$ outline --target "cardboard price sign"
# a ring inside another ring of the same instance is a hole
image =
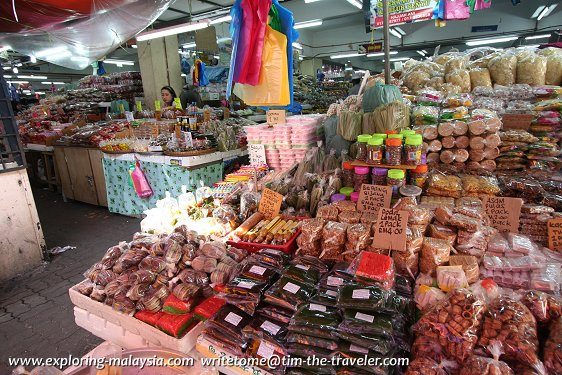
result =
[[[363,213],[364,212],[377,214],[380,208],[390,208],[392,193],[392,187],[388,186],[375,185],[369,184],[363,184],[360,192],[357,207],[359,212]]]
[[[388,250],[406,251],[406,232],[409,214],[407,211],[401,211],[388,208],[379,208],[372,247]]]
[[[518,233],[521,208],[523,203],[522,199],[518,198],[494,197],[489,197],[483,198],[483,204],[486,212],[491,220],[491,226],[497,229],[501,232],[507,232]]]
[[[532,114],[504,114],[502,117],[502,129],[504,130],[517,129],[529,131],[531,123],[534,117]]]
[[[250,162],[253,165],[258,165],[267,164],[265,151],[265,147],[264,145],[256,144],[249,144],[248,147]]]
[[[549,249],[556,251],[562,251],[562,217],[557,219],[553,219],[548,221],[548,229]]]
[[[265,218],[269,220],[273,218],[278,215],[280,210],[283,198],[281,194],[275,192],[269,189],[265,188],[262,193],[258,211],[263,214]]]
[[[284,110],[269,110],[266,115],[267,119],[267,124],[271,126],[278,124],[285,124],[286,122],[286,111]]]

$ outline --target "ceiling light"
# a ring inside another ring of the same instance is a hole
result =
[[[8,81],[9,84],[26,84],[30,82],[28,81],[24,81],[16,80],[14,81]]]
[[[375,53],[367,54],[367,57],[378,57],[383,56],[386,54],[383,52],[379,52]],[[399,53],[396,51],[391,51],[390,50],[389,55],[394,55]]]
[[[557,7],[558,4],[552,4],[544,9],[538,16],[537,19],[537,21],[539,21],[543,18],[551,14],[553,10]]]
[[[30,55],[30,62],[32,63],[36,63],[37,61],[36,57],[32,55],[31,57]]]
[[[41,84],[45,85],[49,85],[53,82],[43,81],[42,81]]]
[[[21,63],[17,63],[16,66],[19,67],[23,66],[23,64]]]
[[[412,59],[409,57],[402,57],[400,58],[395,58],[389,59],[389,61],[394,62],[402,61],[406,61]]]
[[[543,34],[541,35],[537,35],[525,37],[525,40],[542,39],[545,38],[548,38],[552,35],[550,34]]]
[[[14,74],[15,72],[15,74],[19,73],[19,69],[17,67],[13,67],[12,70]]]
[[[397,26],[396,27],[395,25],[394,30],[398,31],[401,35],[406,35],[406,32],[404,30]]]
[[[357,0],[347,0],[348,2],[349,3],[360,9],[364,8],[363,7],[363,5],[361,1]]]
[[[295,48],[299,50],[303,50],[303,46],[300,43],[294,42],[293,41],[292,46]]]
[[[400,39],[402,39],[402,34],[401,34],[397,31],[393,29],[390,29],[389,32],[396,37]]]
[[[175,35],[181,33],[199,30],[209,27],[209,21],[210,20],[206,19],[195,23],[190,23],[178,25],[160,29],[148,31],[140,34],[136,37],[137,41],[143,41],[171,35]]]
[[[425,57],[426,56],[426,52],[425,54],[424,50],[420,50],[416,51],[418,54]]]
[[[9,70],[12,68],[9,66],[5,66],[4,65],[3,70]]]
[[[118,65],[116,66],[121,66],[126,65],[131,66],[135,65],[133,61],[123,60],[111,59],[107,59],[103,61],[104,63]]]
[[[217,24],[225,22],[229,22],[232,20],[232,16],[231,15],[227,15],[210,21],[209,25]]]
[[[130,46],[135,49],[138,48],[137,44],[133,44],[133,45]]]
[[[521,46],[521,48],[537,48],[541,46],[538,44],[536,45],[529,45]]]
[[[305,3],[311,3],[321,1],[319,0],[304,0]]]
[[[58,85],[63,85],[66,83],[62,82],[52,82],[53,84]]]
[[[45,92],[40,91],[36,91],[35,94],[44,95],[45,95]]]
[[[540,13],[546,8],[548,7],[546,6],[542,5],[538,7],[535,11],[531,17],[532,18],[537,18]]]
[[[4,78],[8,78],[8,79],[12,78],[12,75],[4,75]]]
[[[316,19],[318,20],[313,20],[302,22],[296,23],[294,26],[295,29],[299,29],[311,27],[319,26],[323,24],[323,21],[320,19]]]
[[[515,40],[518,38],[515,36],[506,36],[508,37],[492,38],[480,39],[468,41],[467,40],[466,45],[471,46],[485,45],[489,44],[502,43]]]
[[[21,79],[45,79],[49,78],[47,76],[43,76],[23,75],[18,75],[17,77]]]
[[[183,48],[187,49],[194,48],[196,47],[196,43],[190,43],[182,45]]]
[[[53,55],[55,55],[61,52],[67,51],[67,47],[65,46],[62,46],[53,48],[50,49],[42,50],[36,53],[35,54],[36,57],[43,57]]]
[[[346,58],[353,57],[366,56],[363,54],[355,53],[351,53],[349,54],[333,55],[329,57],[332,59]]]

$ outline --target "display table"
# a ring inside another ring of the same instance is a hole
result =
[[[51,191],[55,191],[59,188],[60,184],[58,176],[56,162],[54,154],[54,147],[50,146],[35,144],[27,144],[24,148],[26,155],[26,159],[28,162],[29,173],[32,180],[37,183],[42,184],[47,184],[47,185]],[[42,160],[44,171],[44,179],[39,174],[39,160]]]

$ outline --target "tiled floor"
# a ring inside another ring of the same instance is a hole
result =
[[[124,240],[130,240],[134,232],[140,229],[140,220],[123,216],[110,214],[106,208],[73,202],[63,203],[61,195],[46,190],[34,190],[34,195],[48,248],[70,245],[77,248],[56,256],[36,269],[0,284],[0,374],[10,374],[11,370],[8,366],[8,357],[35,357],[40,358],[55,357],[82,356],[103,341],[75,324],[72,305],[68,295],[68,289],[83,279],[83,272],[102,257],[107,248]]]

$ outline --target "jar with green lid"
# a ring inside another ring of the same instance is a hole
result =
[[[417,165],[421,164],[422,154],[422,149],[423,139],[422,135],[417,134],[411,135],[406,137],[404,149],[405,157],[405,165]]]
[[[405,136],[404,134],[389,134],[387,138],[388,139],[399,139],[403,140]]]
[[[387,181],[386,185],[392,187],[392,194],[394,198],[399,197],[399,188],[405,185],[406,181],[405,180],[405,173],[403,170],[397,169],[392,169],[388,171],[387,177]]]
[[[339,192],[341,194],[345,196],[347,200],[350,197],[351,193],[355,192],[353,187],[342,187]]]
[[[368,150],[366,163],[374,165],[378,165],[382,164],[384,152],[383,138],[379,137],[372,137],[368,142],[367,150]]]
[[[402,134],[406,137],[411,135],[415,135],[416,133],[416,131],[409,129],[404,129],[399,133]]]
[[[381,139],[386,140],[388,136],[387,134],[381,133],[374,133],[372,136],[372,138],[383,138]]]
[[[366,161],[367,159],[367,150],[368,142],[371,138],[371,135],[365,134],[357,136],[357,153],[356,158],[357,160]]]

